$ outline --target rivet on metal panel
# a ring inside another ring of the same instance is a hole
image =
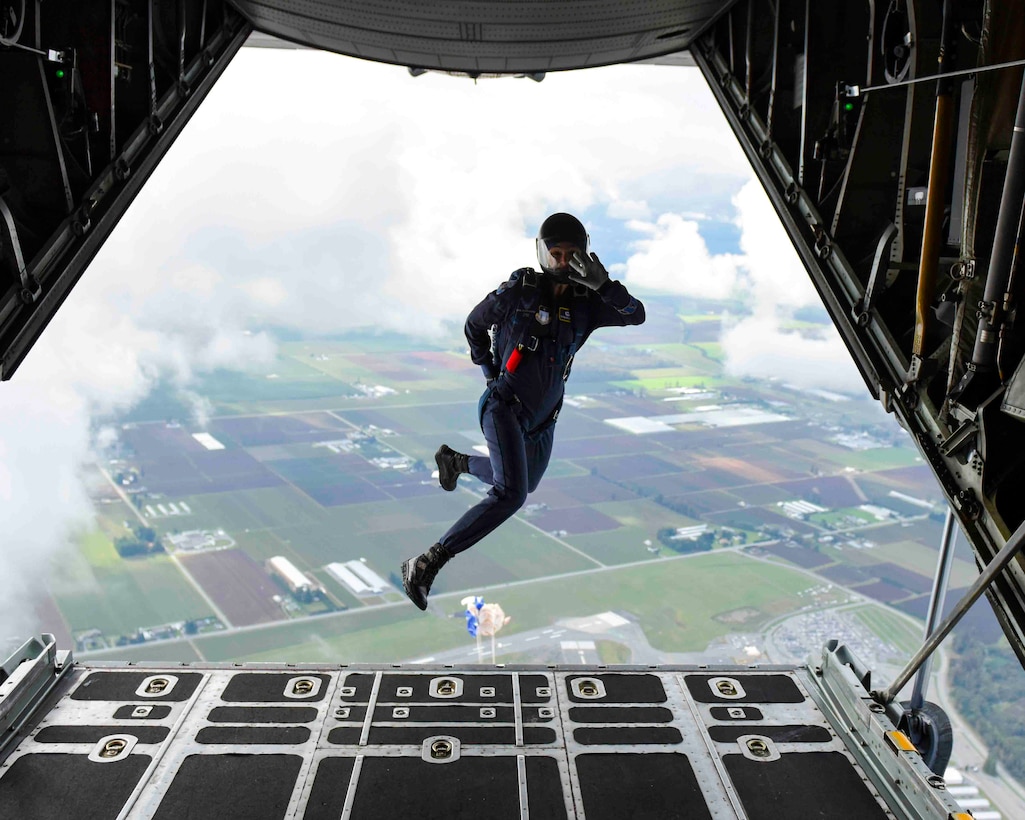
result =
[[[152,706],[138,706],[133,710],[132,715],[134,717],[146,717],[150,714],[152,710]]]
[[[401,686],[396,688],[396,697],[411,697],[413,693],[413,688],[408,686]]]
[[[341,697],[351,697],[355,696],[356,692],[356,688],[352,686],[346,686],[340,688],[339,692]]]
[[[456,694],[456,682],[450,679],[443,679],[437,683],[437,691],[439,695],[446,696],[450,696]]]
[[[539,717],[544,718],[550,718],[554,717],[554,712],[551,708],[545,707],[541,707],[538,711]]]
[[[580,681],[579,690],[582,695],[589,697],[594,697],[598,695],[598,688],[594,681],[588,680]]]
[[[345,719],[349,717],[350,711],[349,707],[341,707],[336,709],[335,714],[336,718]]]
[[[442,759],[451,756],[453,747],[450,741],[443,739],[438,739],[431,744],[430,751],[431,756],[436,759]]]
[[[731,681],[725,680],[716,681],[716,687],[720,694],[730,697],[733,697],[737,695],[737,690],[735,686]]]
[[[934,788],[940,790],[944,790],[946,786],[944,778],[941,776],[933,774],[927,778],[927,782]]]
[[[127,745],[126,741],[120,738],[115,738],[107,741],[99,755],[105,758],[114,758],[121,754],[125,749]]]
[[[168,685],[168,680],[165,678],[153,678],[148,684],[145,689],[145,692],[151,694],[159,694],[165,691]]]
[[[395,719],[403,719],[409,717],[409,707],[393,707],[392,717]]]
[[[744,708],[740,707],[729,707],[728,710],[728,714],[730,718],[735,719],[742,719],[746,718],[746,713]]]
[[[536,687],[536,697],[551,697],[551,691],[550,687]]]
[[[770,754],[770,750],[765,742],[756,738],[754,738],[747,741],[747,746],[751,753],[757,757],[768,757]]]
[[[496,693],[495,687],[480,687],[480,697],[495,697]]]
[[[496,715],[496,711],[494,707],[481,707],[480,712],[480,718],[494,718]]]
[[[310,679],[306,678],[302,678],[295,681],[293,685],[293,693],[299,695],[306,695],[311,693],[314,688],[314,682]]]

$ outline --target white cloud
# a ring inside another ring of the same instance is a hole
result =
[[[603,204],[614,217],[648,217],[651,209],[637,188],[679,179],[686,188],[700,175],[740,180],[750,175],[740,149],[722,150],[726,124],[698,71],[633,65],[548,76],[542,84],[508,78],[479,83],[433,74],[414,79],[400,69],[320,53],[243,50],[153,176],[109,246],[119,249],[103,255],[118,281],[131,269],[136,288],[165,289],[174,270],[200,262],[208,268],[212,299],[238,315],[325,330],[369,324],[410,330],[409,308],[417,311],[413,329],[431,330],[442,320],[459,321],[485,291],[533,258],[533,233],[546,212]],[[268,288],[267,281],[284,282],[289,295]],[[139,259],[139,236],[147,236],[145,260]],[[154,262],[165,276],[152,276]]]
[[[631,200],[615,199],[608,206],[606,210],[606,214],[610,219],[629,220],[645,220],[650,218],[652,212],[648,203],[642,200]]]
[[[734,375],[768,378],[777,377],[802,387],[818,387],[856,395],[864,395],[865,385],[835,327],[826,325],[815,335],[788,330],[786,324],[797,308],[821,305],[821,300],[760,184],[752,180],[740,190],[733,201],[737,211],[737,222],[741,230],[740,246],[744,253],[743,262],[750,289],[748,302],[754,314],[726,327],[721,338],[727,372]]]
[[[12,637],[24,638],[38,631],[33,608],[55,556],[67,547],[73,530],[91,516],[90,504],[77,470],[88,454],[89,435],[82,400],[73,389],[40,381],[24,381],[3,386],[3,401],[0,406],[0,509],[3,513],[3,546],[0,550],[0,578],[4,578],[4,593],[0,601],[0,641]]]
[[[756,312],[759,304],[763,309],[796,308],[822,304],[809,277],[764,190],[758,182],[751,180],[742,187],[732,201],[737,212],[737,223],[741,229],[740,245],[745,257],[744,263],[755,294]]]
[[[729,327],[724,328],[721,341],[726,363],[726,371],[733,376],[780,379],[803,388],[821,388],[854,395],[865,394],[865,385],[851,361],[849,353],[834,328],[823,326],[822,332],[813,336],[784,330],[776,317],[763,315],[746,318]]]
[[[711,254],[698,225],[709,220],[708,215],[684,212],[662,214],[655,222],[633,219],[625,226],[639,237],[630,245],[634,252],[623,265],[612,266],[614,274],[624,276],[630,285],[699,298],[719,299],[742,296],[752,315],[731,320],[724,327],[722,342],[728,374],[766,378],[778,377],[804,387],[820,387],[856,394],[864,393],[864,384],[834,327],[823,327],[818,335],[787,329],[796,309],[822,303],[761,185],[753,179],[745,183],[732,199],[735,224],[740,230],[740,254]]]
[[[742,280],[743,273],[740,267],[745,258],[731,254],[711,254],[698,229],[698,224],[677,214],[668,213],[660,216],[655,223],[636,221],[629,223],[629,227],[645,236],[632,243],[637,252],[626,261],[626,278],[631,285],[701,298],[721,299],[733,296]]]

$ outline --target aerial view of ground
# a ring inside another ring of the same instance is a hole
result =
[[[548,475],[517,516],[440,574],[426,616],[411,607],[398,589],[398,564],[433,543],[487,489],[466,475],[452,494],[437,485],[432,455],[442,441],[461,451],[484,451],[475,405],[482,386],[459,335],[429,340],[365,333],[339,338],[282,341],[277,360],[262,372],[213,372],[195,388],[214,410],[202,424],[165,388],[115,423],[119,436],[95,466],[96,529],[81,536],[79,555],[54,574],[45,608],[59,635],[80,652],[127,658],[320,661],[409,660],[467,645],[460,599],[476,593],[501,603],[511,618],[503,637],[608,610],[636,625],[655,652],[709,652],[734,633],[759,634],[790,616],[851,605],[924,616],[942,524],[942,495],[906,435],[868,397],[845,397],[764,381],[728,377],[718,345],[720,305],[679,306],[654,296],[648,322],[639,328],[596,333],[575,365]],[[896,617],[861,620],[877,627],[880,661],[898,662],[909,622]],[[959,556],[950,580],[957,589],[970,583],[976,568]],[[629,639],[602,641],[607,656],[629,660]],[[551,653],[540,645],[515,651],[521,661]],[[755,641],[759,657],[768,658],[768,641]],[[124,550],[131,541],[145,540],[145,550]]]

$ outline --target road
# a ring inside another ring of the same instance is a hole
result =
[[[234,628],[230,621],[176,556],[172,553],[168,553],[171,560],[187,582],[194,588],[215,615],[227,629]],[[104,477],[130,510],[144,527],[149,527],[150,524],[136,507],[122,487],[117,483],[103,466],[97,463],[98,468]],[[202,657],[195,645],[188,639],[197,653]]]

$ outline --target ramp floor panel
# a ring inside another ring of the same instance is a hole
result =
[[[718,818],[811,816],[829,818],[892,817],[808,690],[811,673],[805,667],[737,668],[658,667],[600,670],[526,667],[311,667],[307,669],[197,665],[158,668],[75,667],[61,680],[51,707],[0,756],[0,817],[122,817],[126,820],[247,817],[256,820],[474,816],[481,818]]]

